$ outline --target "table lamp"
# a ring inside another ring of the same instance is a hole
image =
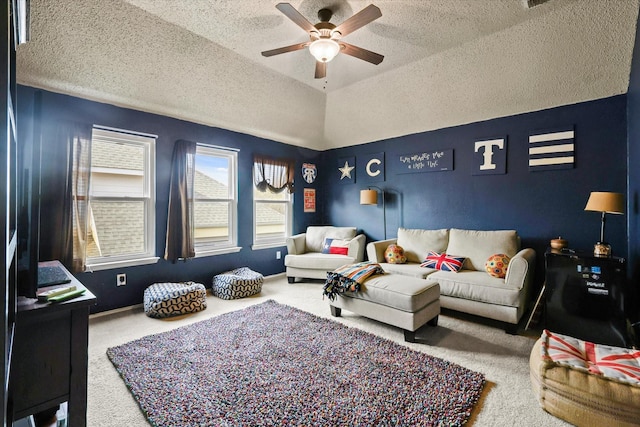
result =
[[[605,229],[605,216],[607,213],[614,214],[624,214],[624,199],[623,194],[610,192],[591,192],[584,210],[591,211],[601,212],[601,226],[600,239],[594,246],[594,256],[601,257],[607,257],[611,256],[611,246],[606,242],[604,237]]]

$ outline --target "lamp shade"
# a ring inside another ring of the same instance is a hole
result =
[[[328,62],[332,60],[339,52],[340,48],[339,44],[335,41],[327,38],[321,38],[316,40],[309,45],[309,52],[315,57],[317,61],[324,62]]]
[[[622,193],[602,192],[591,192],[584,210],[602,212],[613,214],[624,214],[624,197]]]
[[[364,190],[360,190],[360,204],[363,205],[377,205],[377,198],[378,194],[376,190],[368,189]]]

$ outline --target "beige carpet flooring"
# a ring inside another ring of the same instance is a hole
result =
[[[327,300],[322,298],[322,282],[288,284],[284,276],[266,278],[261,294],[248,298],[228,301],[219,299],[209,294],[207,298],[208,308],[204,311],[167,320],[152,319],[147,317],[140,306],[114,313],[100,314],[91,317],[89,331],[88,405],[87,422],[90,427],[126,426],[131,427],[149,425],[124,382],[106,356],[106,349],[147,335],[165,331],[271,299],[323,317],[337,320],[348,326],[358,328],[405,345],[415,350],[448,360],[484,374],[487,380],[483,395],[467,425],[476,426],[566,426],[567,424],[543,411],[534,396],[529,379],[528,358],[537,334],[521,331],[519,335],[508,335],[496,325],[450,312],[443,313],[436,328],[425,326],[419,332],[418,337],[422,342],[413,344],[405,343],[402,330],[364,318],[344,310],[341,318],[331,318]]]

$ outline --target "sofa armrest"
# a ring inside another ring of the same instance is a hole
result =
[[[370,242],[366,247],[368,259],[369,261],[378,263],[385,262],[384,252],[389,245],[397,243],[397,238],[392,238],[394,239],[390,239],[379,241]]]
[[[355,237],[349,242],[348,256],[355,258],[355,262],[359,262],[363,261],[366,241],[366,238],[364,234],[360,234]]]
[[[518,289],[523,289],[528,290],[534,274],[536,254],[534,250],[530,248],[526,248],[521,250],[511,259],[509,263],[505,280],[506,285]]]
[[[293,255],[297,255],[302,254],[306,252],[306,233],[302,233],[286,238],[286,242],[288,254]]]

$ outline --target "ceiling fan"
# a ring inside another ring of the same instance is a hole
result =
[[[319,22],[313,25],[289,3],[277,3],[276,8],[304,30],[309,33],[310,41],[261,52],[263,56],[268,57],[280,54],[299,50],[309,47],[309,51],[316,58],[315,79],[324,78],[326,74],[326,64],[330,61],[340,52],[377,65],[382,62],[384,56],[368,50],[343,42],[341,38],[382,16],[380,9],[373,5],[369,5],[337,26],[329,22],[333,13],[330,9],[322,8],[318,13]]]

